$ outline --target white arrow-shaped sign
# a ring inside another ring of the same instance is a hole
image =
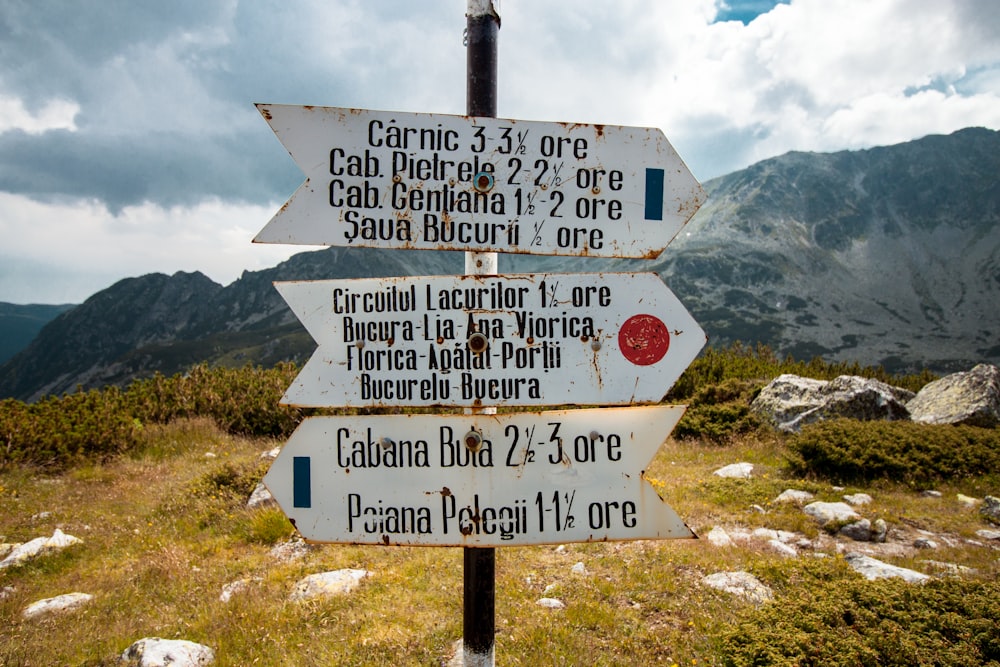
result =
[[[492,415],[411,415],[315,417],[306,419],[293,434],[264,478],[264,483],[305,539],[318,542],[436,546],[494,546],[639,539],[688,538],[694,535],[644,477],[644,470],[685,410],[683,405]]]
[[[614,273],[606,274],[531,274],[496,276],[444,276],[275,283],[277,289],[320,346],[282,398],[285,404],[316,407],[381,406],[623,405],[658,402],[705,345],[705,333],[655,273]]]
[[[258,242],[297,244],[614,257],[657,257],[706,199],[704,191],[659,129],[334,108],[259,104],[260,112],[308,178],[254,240]]]

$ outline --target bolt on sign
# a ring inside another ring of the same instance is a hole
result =
[[[568,410],[498,415],[409,415],[312,417],[301,422],[263,480],[305,539],[321,542],[389,545],[475,546],[488,547],[572,542],[693,537],[690,530],[647,481],[643,471],[685,410],[684,406],[651,406],[630,408]]]
[[[390,112],[343,108],[258,104],[259,111],[308,178],[258,235],[255,242],[390,248],[431,249],[579,256],[654,258],[660,254],[705,200],[706,194],[661,131],[654,128],[530,121],[420,113]]]
[[[281,400],[286,404],[315,407],[452,406],[626,405],[658,402],[705,345],[705,333],[655,273],[610,273],[606,274],[517,274],[497,276],[447,276],[317,281],[275,283],[276,287],[319,346]]]

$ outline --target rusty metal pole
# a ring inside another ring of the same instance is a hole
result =
[[[495,635],[495,548],[465,548],[464,551],[463,583],[463,660],[465,667],[493,667]],[[492,0],[467,0],[467,23],[466,38],[467,60],[467,115],[497,117],[497,37],[501,21]],[[465,275],[498,275],[497,253],[465,252]],[[495,414],[496,407],[469,410],[474,413]]]

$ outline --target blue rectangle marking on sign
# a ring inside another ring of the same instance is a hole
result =
[[[645,220],[663,220],[663,198],[665,173],[663,169],[646,168],[646,175],[645,208]]]
[[[293,457],[293,507],[298,508],[311,508],[311,457]]]

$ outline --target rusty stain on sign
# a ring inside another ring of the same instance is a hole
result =
[[[694,537],[692,532],[659,496],[642,472],[683,413],[685,406],[653,406],[645,407],[551,411],[497,415],[401,415],[310,417],[301,423],[262,481],[308,541],[356,544],[481,547],[595,541]],[[477,433],[477,449],[468,448],[463,434]]]
[[[605,257],[657,257],[705,200],[704,191],[659,129],[558,122],[554,123],[475,117],[261,104],[259,110],[306,176],[306,181],[256,237],[256,242]]]
[[[282,400],[289,405],[318,407],[456,406],[460,407],[583,404],[617,405],[658,402],[705,344],[705,336],[692,317],[656,274],[521,274],[494,276],[442,276],[275,283],[276,287],[319,345]]]

